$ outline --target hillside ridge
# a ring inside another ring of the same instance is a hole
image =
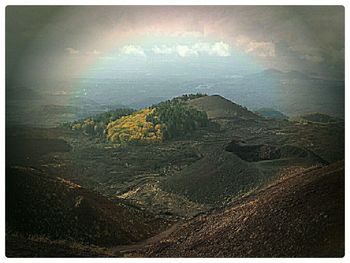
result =
[[[342,257],[344,253],[344,162],[340,161],[322,168],[314,169],[291,176],[269,186],[264,189],[235,202],[226,208],[217,209],[189,220],[179,226],[165,238],[136,251],[130,251],[131,255],[154,257],[301,257]]]
[[[127,244],[138,241],[153,235],[168,224],[163,220],[157,219],[151,214],[126,205],[115,199],[113,201],[93,191],[86,189],[75,183],[60,177],[49,176],[33,167],[7,167],[6,190],[6,228],[9,238],[13,235],[32,236],[44,236],[52,240],[59,239],[67,240],[94,245],[107,247],[119,244]]]

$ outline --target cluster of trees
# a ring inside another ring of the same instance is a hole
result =
[[[191,95],[183,95],[185,96],[180,97],[157,104],[153,113],[147,116],[147,121],[151,122],[155,125],[160,124],[163,126],[162,131],[164,139],[169,139],[178,137],[183,136],[200,127],[204,127],[208,125],[209,121],[206,112],[200,111],[190,107],[183,102],[189,100]],[[200,96],[206,96],[201,94],[199,95],[192,95],[197,97]]]
[[[81,120],[66,124],[70,129],[74,130],[78,130],[84,132],[85,134],[92,135],[100,137],[104,137],[106,132],[107,125],[111,122],[116,120],[124,116],[126,116],[131,114],[135,111],[133,109],[125,108],[120,108],[114,110],[98,114],[94,116]]]
[[[177,102],[186,101],[202,97],[207,96],[209,95],[201,93],[197,93],[195,94],[185,94],[181,96],[176,97],[171,100],[173,102]]]
[[[141,142],[155,142],[183,136],[188,134],[200,127],[204,127],[208,125],[209,121],[206,113],[195,109],[187,105],[186,101],[208,95],[199,93],[194,94],[184,95],[149,107],[136,112],[133,109],[123,108],[99,114],[89,118],[67,124],[72,130],[77,130],[82,131],[86,134],[108,139],[109,141],[118,143]]]
[[[171,103],[173,104],[185,102],[190,100],[206,96],[209,96],[206,94],[201,93],[198,93],[194,94],[186,94],[173,98],[170,100],[164,101],[167,103]],[[163,103],[165,102],[161,102],[161,103],[155,104],[150,107],[154,107],[152,108],[158,107],[159,104]]]
[[[122,117],[116,120],[109,123],[106,130],[107,139],[113,142],[119,143],[138,142],[154,142],[163,140],[162,129],[162,124],[160,123],[155,124],[149,121],[148,120],[148,116],[153,115],[155,110],[154,108],[147,108],[126,116]]]

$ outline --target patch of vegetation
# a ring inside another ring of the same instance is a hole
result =
[[[207,114],[204,111],[200,111],[191,107],[186,104],[187,101],[208,95],[199,93],[197,94],[187,94],[152,106],[148,108],[142,109],[136,112],[130,109],[119,109],[101,114],[76,122],[65,124],[65,126],[73,130],[77,130],[82,131],[86,134],[106,138],[111,142],[123,144],[128,143],[151,143],[179,137],[186,135],[199,128],[207,126],[209,122]]]
[[[75,121],[70,123],[66,123],[62,126],[75,130],[81,131],[88,135],[92,135],[100,137],[104,137],[106,130],[108,124],[124,116],[132,114],[135,110],[128,108],[119,108],[114,110],[98,114],[94,116],[81,120]]]
[[[155,110],[151,114],[147,116],[147,120],[151,122],[155,125],[162,125],[162,132],[164,136],[164,139],[170,139],[183,136],[201,127],[207,126],[209,122],[206,112],[195,109],[185,104],[185,100],[186,101],[191,99],[190,95],[185,95],[180,97],[160,103],[155,106]],[[195,99],[197,95],[193,95]]]
[[[208,96],[207,94],[197,93],[195,94],[185,94],[181,96],[176,97],[168,101],[175,103],[178,102],[183,102],[199,98]]]
[[[149,121],[148,116],[154,115],[155,108],[148,108],[139,111],[127,116],[122,117],[116,120],[109,123],[106,130],[107,139],[113,142],[121,143],[134,142],[153,142],[162,140],[162,124],[160,123],[155,124]]]

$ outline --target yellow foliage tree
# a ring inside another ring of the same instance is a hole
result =
[[[108,140],[119,143],[132,142],[138,142],[136,141],[145,142],[156,142],[162,140],[163,136],[161,131],[162,125],[158,124],[154,126],[153,123],[146,120],[148,115],[153,114],[155,110],[154,108],[147,108],[127,116],[121,117],[121,118],[111,122],[107,126],[107,130],[106,134]]]

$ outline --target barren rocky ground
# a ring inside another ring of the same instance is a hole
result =
[[[160,240],[151,243],[136,251],[128,252],[133,256],[162,257],[343,257],[344,251],[344,162],[339,162],[323,168],[319,168],[292,175],[255,193],[238,200],[226,208],[214,210],[207,214],[200,215],[179,225],[167,236]]]
[[[60,127],[52,128],[36,128],[25,126],[9,126],[6,132],[6,191],[7,195],[6,214],[6,252],[8,256],[61,256],[204,257],[303,257],[313,256],[341,257],[344,252],[344,154],[344,121],[328,123],[288,121],[261,118],[244,108],[218,96],[208,96],[192,102],[192,106],[209,111],[210,125],[180,138],[153,144],[119,146],[102,139]]]

